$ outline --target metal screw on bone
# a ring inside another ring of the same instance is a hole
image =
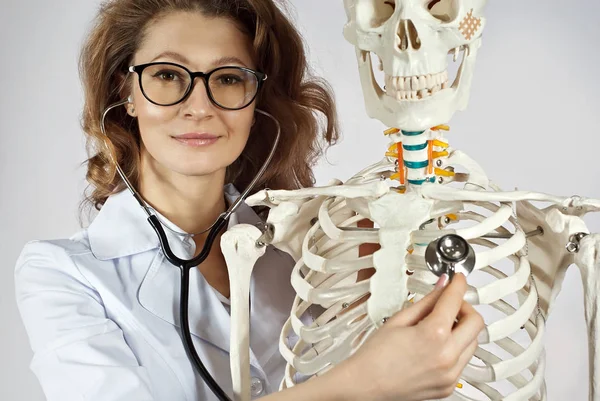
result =
[[[451,280],[455,273],[461,273],[467,277],[475,267],[476,259],[475,251],[465,239],[455,234],[447,234],[431,242],[426,249],[425,254],[425,260],[428,267],[437,277],[447,273]]]
[[[567,249],[567,252],[571,253],[575,253],[579,252],[579,245],[573,242],[569,242],[565,248]]]
[[[587,233],[580,232],[574,234],[569,237],[569,241],[566,246],[566,250],[570,253],[578,253],[580,249],[580,241],[588,235]]]
[[[256,246],[261,248],[266,246],[267,245],[271,244],[274,238],[274,232],[275,228],[272,224],[266,223],[268,224],[265,224],[260,228],[262,232],[262,235],[258,238],[256,242]]]

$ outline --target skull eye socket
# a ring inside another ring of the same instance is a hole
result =
[[[369,29],[376,28],[382,25],[393,15],[395,8],[395,0],[359,0],[356,6],[356,16],[358,25],[363,29]]]
[[[445,23],[450,22],[457,18],[458,14],[458,5],[456,0],[427,0],[425,3],[427,8],[433,17]]]

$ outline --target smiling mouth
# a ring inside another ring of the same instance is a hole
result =
[[[385,74],[383,79],[384,83],[378,82],[381,89],[386,95],[391,97],[398,101],[419,101],[433,97],[444,91],[457,89],[461,79],[462,73],[466,58],[469,54],[469,48],[467,44],[462,46],[452,49],[448,53],[450,60],[448,64],[454,67],[461,55],[462,55],[459,66],[454,74],[449,74],[448,68],[441,72],[424,75],[404,76],[393,76]],[[383,67],[380,60],[379,71],[383,71]],[[454,75],[453,79],[449,79],[451,75]]]
[[[187,146],[194,147],[201,147],[210,145],[218,141],[219,137],[210,137],[205,137],[174,137],[172,138]]]

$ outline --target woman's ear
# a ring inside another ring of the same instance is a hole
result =
[[[119,90],[120,98],[124,98],[127,97],[127,102],[124,106],[128,115],[132,117],[136,117],[133,96],[131,92],[131,88],[129,84],[127,79],[129,74],[118,73],[117,78],[117,82]]]
[[[128,98],[128,102],[126,105],[127,109],[127,113],[132,117],[136,117],[135,109],[135,105],[134,107],[132,96],[130,95]]]

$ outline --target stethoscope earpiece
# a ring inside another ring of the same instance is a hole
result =
[[[467,277],[473,270],[476,263],[476,257],[475,252],[469,243],[463,238],[455,234],[447,234],[431,242],[426,249],[425,254],[425,260],[428,267],[437,277],[447,273],[451,279],[455,273],[461,273]]]

